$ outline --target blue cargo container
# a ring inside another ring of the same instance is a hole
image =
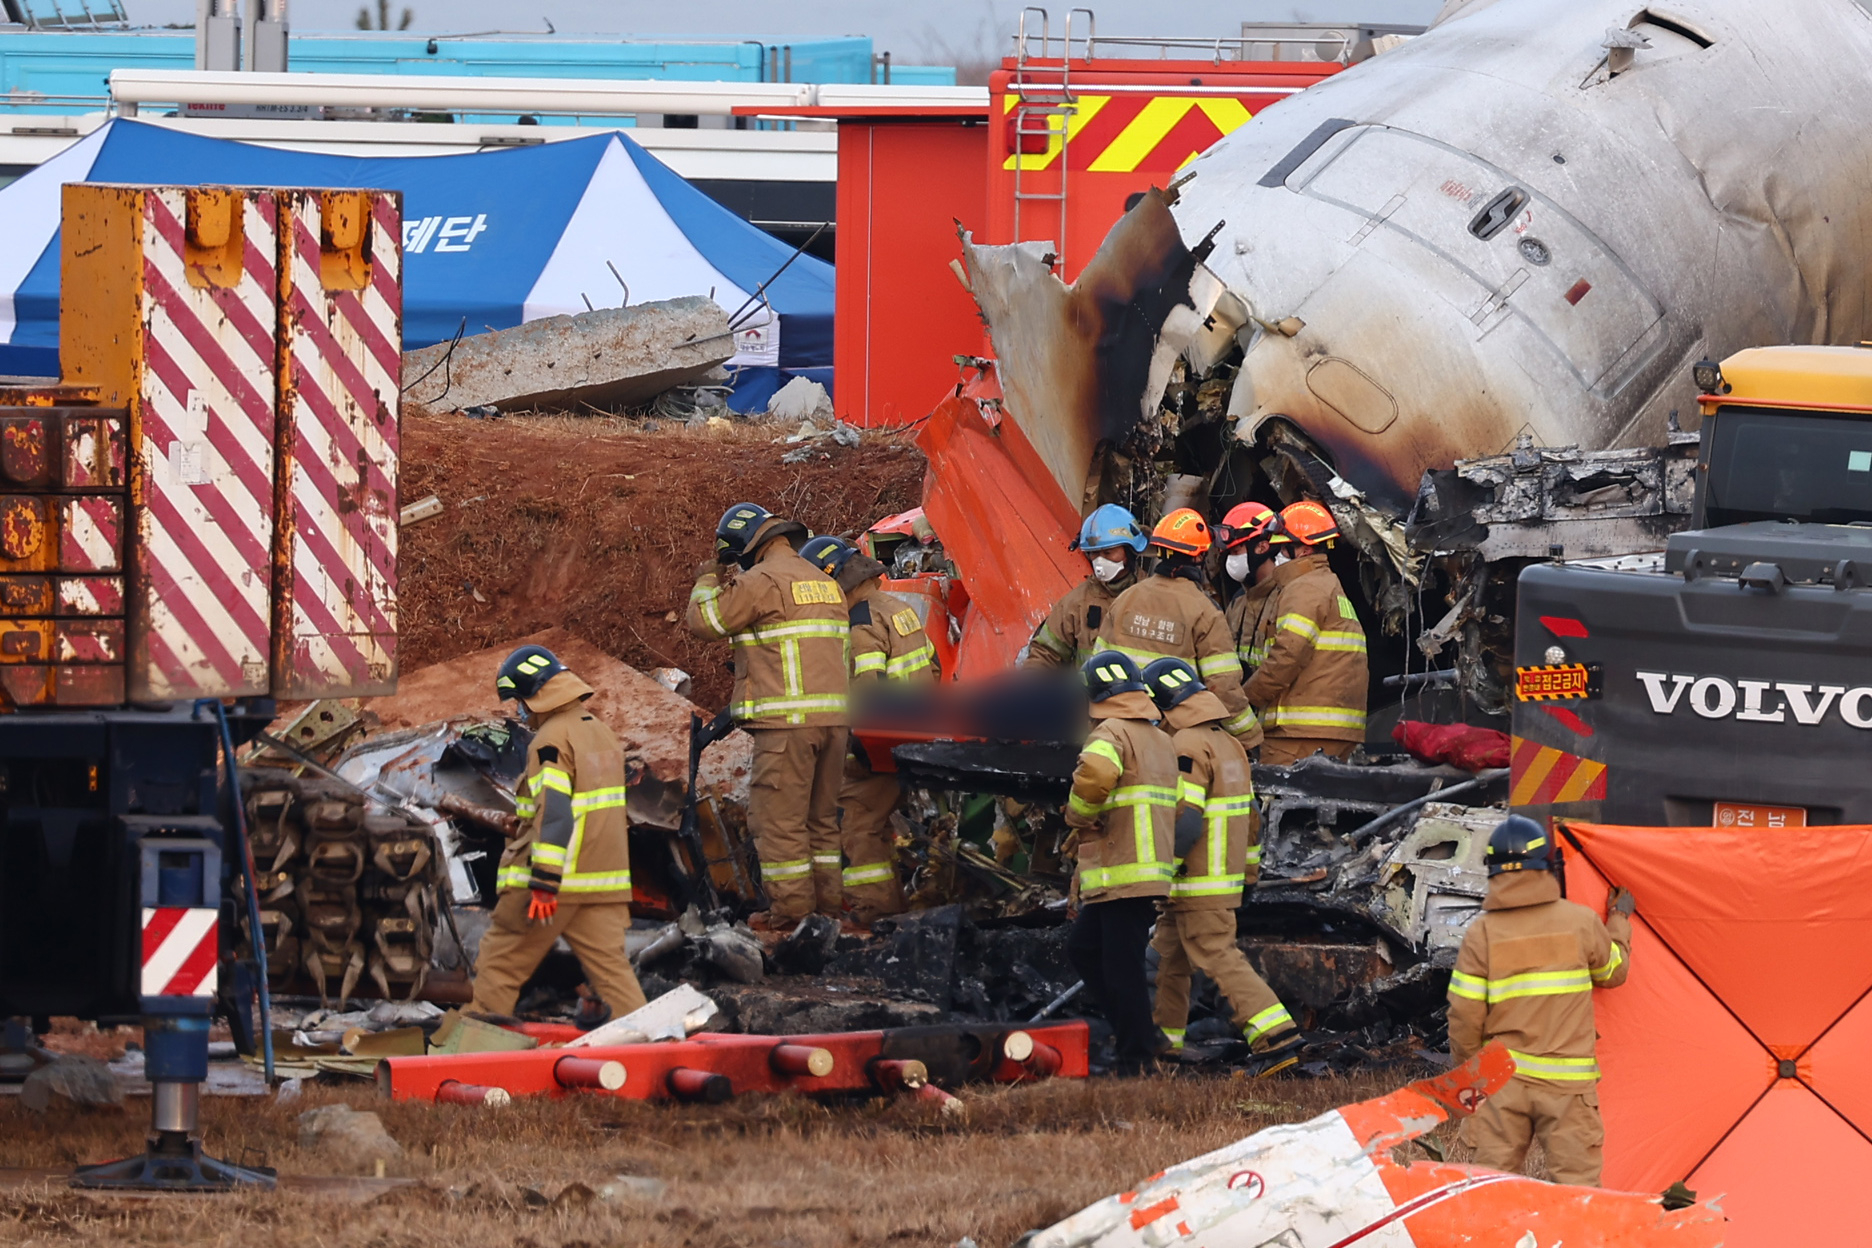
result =
[[[884,75],[867,36],[781,42],[756,40],[644,41],[588,35],[475,37],[356,32],[291,35],[288,62],[294,71],[335,73],[737,82],[870,83]],[[123,30],[87,32],[17,31],[0,33],[0,110],[59,113],[91,111],[105,106],[109,72],[117,68],[186,69],[194,67],[193,31]],[[954,69],[946,67],[891,65],[892,84],[953,85]]]

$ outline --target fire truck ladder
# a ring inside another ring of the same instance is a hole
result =
[[[1057,216],[1056,252],[1063,270],[1067,242],[1068,150],[1072,120],[1078,99],[1071,90],[1070,69],[1074,45],[1073,16],[1086,14],[1085,57],[1090,61],[1095,34],[1095,17],[1089,8],[1074,8],[1067,14],[1059,64],[1049,64],[1051,45],[1047,10],[1031,6],[1023,10],[1019,20],[1013,83],[1015,103],[1012,113],[1012,148],[1015,155],[1013,204],[1013,242],[1026,241],[1023,229],[1023,204],[1033,201],[1051,203]],[[1057,152],[1058,190],[1032,190],[1027,166],[1029,138],[1041,140],[1047,153]],[[1039,15],[1038,53],[1034,55],[1028,22],[1030,13]]]

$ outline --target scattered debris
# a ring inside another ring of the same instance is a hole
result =
[[[777,390],[768,403],[767,413],[770,417],[788,422],[823,420],[829,422],[836,418],[834,406],[824,385],[797,375]]]
[[[377,1113],[355,1110],[340,1103],[320,1107],[307,1111],[298,1117],[300,1148],[321,1152],[332,1162],[362,1172],[382,1168],[383,1162],[403,1156],[404,1148],[386,1131]]]
[[[1119,1248],[1197,1235],[1207,1242],[1278,1244],[1410,1243],[1422,1248],[1520,1248],[1538,1243],[1615,1243],[1632,1248],[1715,1248],[1724,1241],[1725,1218],[1707,1205],[1667,1210],[1657,1197],[1551,1184],[1517,1175],[1430,1160],[1402,1161],[1396,1151],[1448,1119],[1466,1117],[1481,1100],[1507,1083],[1515,1067],[1505,1048],[1495,1044],[1459,1069],[1410,1085],[1387,1096],[1325,1113],[1305,1123],[1272,1127],[1153,1176],[1133,1189],[1107,1198],[1024,1240],[1033,1248]],[[1512,1185],[1514,1194],[1471,1195],[1498,1185]]]
[[[692,296],[547,318],[406,353],[402,359],[409,400],[436,411],[492,407],[507,411],[586,403],[641,404],[674,387],[700,382],[735,353],[734,339],[724,311],[707,297]]]
[[[568,1042],[567,1048],[678,1040],[703,1029],[719,1013],[716,1003],[691,986],[684,984],[659,996],[642,1007]]]
[[[399,525],[408,526],[444,513],[445,507],[437,495],[431,494],[401,508],[399,515]]]
[[[98,1058],[79,1055],[61,1055],[48,1064],[39,1067],[26,1076],[19,1093],[20,1104],[38,1114],[53,1112],[63,1116],[72,1112],[100,1109],[122,1110],[124,1101],[123,1090],[109,1066]]]

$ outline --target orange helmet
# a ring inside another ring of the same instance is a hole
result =
[[[1252,500],[1237,505],[1225,515],[1220,526],[1221,536],[1225,548],[1231,549],[1244,543],[1263,536],[1268,526],[1276,517],[1276,513],[1264,504]]]
[[[1305,500],[1288,505],[1279,513],[1278,522],[1270,531],[1272,543],[1297,542],[1309,546],[1323,546],[1341,536],[1331,512],[1322,503]]]
[[[1172,552],[1193,556],[1200,556],[1206,553],[1212,544],[1212,537],[1208,526],[1199,513],[1190,508],[1182,508],[1165,515],[1152,530],[1150,544]]]

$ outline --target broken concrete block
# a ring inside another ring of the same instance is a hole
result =
[[[104,1061],[87,1056],[65,1055],[35,1070],[26,1077],[20,1091],[20,1103],[36,1113],[99,1109],[123,1109],[123,1092],[115,1076]]]
[[[372,1170],[385,1160],[403,1156],[403,1148],[389,1135],[375,1112],[357,1111],[344,1104],[321,1106],[298,1116],[300,1148],[321,1152],[338,1164],[360,1171]]]
[[[642,403],[674,387],[698,382],[735,353],[735,342],[724,311],[706,296],[685,297],[546,319],[405,353],[402,372],[411,402],[445,411],[490,405],[508,411],[585,402]]]
[[[816,418],[829,422],[836,417],[829,395],[822,384],[803,377],[795,377],[777,391],[770,400],[767,410],[769,415],[789,423],[796,421],[811,421]]]

